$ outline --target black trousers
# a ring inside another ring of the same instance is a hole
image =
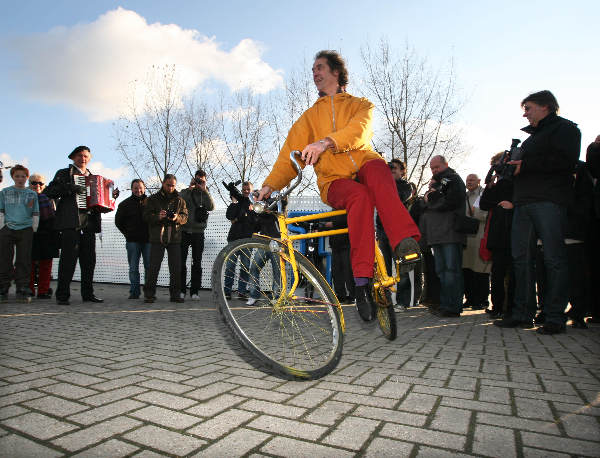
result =
[[[170,283],[169,288],[171,298],[177,298],[181,290],[181,248],[179,243],[170,244],[166,246],[159,243],[151,243],[150,258],[150,265],[144,287],[144,293],[145,297],[155,297],[156,293],[156,287],[158,276],[163,259],[165,250],[168,252],[168,262],[170,277]]]
[[[489,273],[484,273],[476,272],[471,269],[463,269],[465,304],[466,307],[470,306],[476,308],[487,308],[488,304],[488,298],[490,290],[489,277]]]
[[[201,288],[202,274],[202,256],[204,248],[204,233],[192,233],[182,232],[181,251],[181,291],[185,296],[187,281],[187,268],[186,264],[189,248],[191,245],[192,251],[191,279],[190,290],[190,295],[197,294]]]
[[[33,231],[31,227],[19,230],[14,230],[5,225],[0,231],[0,293],[7,293],[11,283],[11,276],[13,268],[13,258],[15,258],[14,269],[16,289],[19,292],[26,293],[28,289],[31,267],[31,255],[32,249]],[[15,255],[15,247],[16,249],[16,258]]]
[[[68,229],[64,229],[61,233],[61,251],[59,260],[58,275],[58,282],[56,294],[57,300],[68,300],[70,296],[70,284],[72,280],[77,262],[79,260],[81,275],[81,296],[85,299],[92,297],[94,295],[93,286],[93,278],[96,261],[96,254],[95,250],[96,242],[95,233],[86,230]]]
[[[512,258],[511,254],[508,250],[496,249],[492,251],[491,286],[491,292],[492,310],[496,312],[503,313],[507,316],[511,316],[514,300],[514,272],[512,266]],[[505,308],[505,300],[506,302],[506,311]]]
[[[331,268],[332,280],[336,296],[341,300],[347,297],[355,298],[353,274],[350,259],[350,246],[340,248],[332,249],[331,260]]]

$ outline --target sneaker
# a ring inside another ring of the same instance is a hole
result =
[[[554,323],[547,323],[542,326],[536,330],[537,333],[547,335],[551,335],[555,334],[564,333],[566,332],[566,327],[567,326]]]
[[[506,318],[494,321],[494,325],[499,327],[506,328],[517,328],[517,327],[526,329],[530,329],[534,327],[533,322],[527,321],[518,320],[511,318]]]
[[[185,301],[183,293],[178,297],[172,297],[170,298],[170,302],[179,303],[184,303]]]
[[[237,297],[239,299],[244,300],[248,299],[248,297],[247,293],[242,292],[238,292]]]
[[[407,307],[399,304],[397,304],[393,306],[395,312],[398,313],[405,312],[407,309]]]
[[[156,298],[154,297],[145,297],[144,300],[145,303],[154,303]]]
[[[405,273],[413,269],[415,264],[421,261],[422,255],[418,242],[413,237],[406,237],[396,246],[394,252],[399,262],[400,273]]]
[[[246,305],[251,306],[255,305],[258,300],[254,298],[251,297],[247,300]]]
[[[198,294],[192,294],[191,297],[192,300],[198,301],[200,299]]]
[[[375,317],[376,314],[372,312],[376,310],[376,306],[373,302],[370,285],[363,286],[355,286],[356,300],[356,306],[359,314],[361,318],[365,321],[372,321]]]

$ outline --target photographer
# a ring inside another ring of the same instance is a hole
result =
[[[198,292],[201,287],[202,275],[202,268],[201,264],[204,247],[204,232],[206,227],[209,214],[208,212],[214,210],[214,203],[207,189],[207,177],[205,172],[200,168],[196,173],[190,184],[189,188],[181,191],[180,196],[185,200],[188,211],[188,221],[182,228],[181,253],[181,290],[180,297],[184,298],[186,293],[187,275],[187,258],[190,245],[192,249],[191,281],[190,290],[190,295],[193,300],[199,300]]]
[[[242,192],[240,193],[235,187],[235,183],[230,183],[225,187],[230,191],[230,195],[232,202],[228,207],[226,213],[226,218],[231,221],[232,225],[229,231],[227,239],[228,242],[244,238],[251,237],[255,229],[255,217],[252,206],[248,197],[253,189],[252,183],[245,181],[242,185]],[[246,255],[241,257],[241,270],[239,278],[238,291],[238,298],[244,300],[248,299],[248,283],[249,267],[251,252]],[[227,268],[224,289],[226,297],[230,300],[233,279],[238,257],[233,256],[229,261]]]
[[[181,250],[180,246],[181,240],[181,226],[187,222],[188,216],[185,200],[180,197],[176,189],[176,177],[171,174],[166,174],[163,180],[161,189],[149,197],[142,216],[149,226],[149,240],[151,244],[150,257],[150,264],[146,281],[144,287],[145,302],[150,303],[155,301],[156,284],[165,249],[167,249],[170,278],[170,302],[184,303],[184,299],[180,297],[181,285]]]
[[[463,284],[462,265],[463,246],[466,242],[466,235],[456,230],[456,221],[465,215],[466,189],[462,179],[448,164],[443,156],[434,156],[429,163],[433,175],[429,190],[425,195],[426,206],[425,211],[421,218],[421,230],[428,244],[433,249],[435,269],[440,281],[440,307],[436,313],[443,317],[459,317],[462,310]]]
[[[576,124],[557,115],[559,106],[553,94],[546,90],[531,94],[521,101],[521,105],[530,125],[522,129],[531,135],[522,143],[521,158],[512,160],[508,163],[514,166],[514,213],[512,229],[512,252],[515,274],[515,302],[512,317],[494,322],[496,326],[531,328],[536,309],[534,263],[536,239],[542,239],[547,285],[544,303],[546,322],[537,332],[543,334],[554,334],[564,332],[566,319],[564,312],[568,302],[569,280],[567,249],[564,241],[568,206],[573,198],[573,175],[580,150],[581,134]]]

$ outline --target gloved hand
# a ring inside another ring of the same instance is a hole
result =
[[[120,190],[117,188],[115,188],[112,193],[112,198],[116,200],[118,198],[120,194]]]

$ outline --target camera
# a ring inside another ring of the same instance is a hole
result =
[[[244,197],[243,197],[242,193],[238,190],[236,186],[240,184],[242,180],[238,180],[234,182],[225,183],[224,180],[222,183],[225,188],[229,191],[230,197],[234,198],[239,202],[241,202]]]
[[[499,160],[491,166],[485,179],[485,184],[489,183],[495,175],[498,176],[498,180],[503,179],[512,179],[516,168],[515,165],[508,164],[509,161],[516,160],[520,160],[522,155],[522,150],[518,146],[521,141],[518,139],[512,139],[511,145],[509,150],[505,150]]]
[[[171,219],[175,216],[175,212],[172,211],[167,209],[166,212],[166,217],[167,219]]]

